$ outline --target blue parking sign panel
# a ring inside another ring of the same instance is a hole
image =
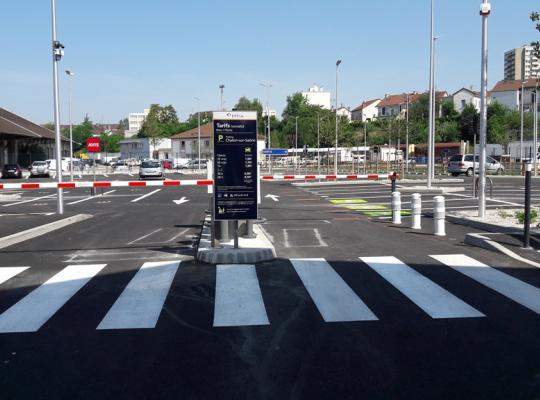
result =
[[[214,112],[213,118],[214,134],[214,180],[215,184],[214,217],[215,221],[226,220],[253,220],[258,218],[257,189],[257,116],[256,112],[231,111],[233,112]]]

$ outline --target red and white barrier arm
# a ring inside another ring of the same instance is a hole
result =
[[[340,179],[353,180],[372,180],[391,179],[392,174],[370,174],[366,175],[265,175],[261,176],[261,180],[265,181],[278,180],[315,180],[319,179],[332,180]]]
[[[71,188],[97,188],[120,187],[144,187],[167,186],[175,187],[176,186],[204,186],[213,185],[213,180],[170,180],[160,181],[92,181],[70,182],[61,182],[63,183],[53,182],[27,183],[0,183],[0,189],[52,189],[62,188],[66,189]]]
[[[61,188],[65,189],[74,188],[98,188],[121,187],[157,187],[195,186],[208,186],[214,184],[213,180],[156,180],[154,181],[87,181],[65,182],[60,183],[56,182],[22,183],[0,183],[0,189],[54,189]],[[367,175],[265,175],[261,176],[261,181],[298,180],[314,180],[318,179],[331,180],[343,179],[348,180],[376,180],[391,179],[395,176],[392,174],[371,174]]]

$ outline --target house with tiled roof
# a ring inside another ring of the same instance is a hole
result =
[[[453,93],[451,97],[454,104],[455,110],[461,113],[467,105],[473,105],[478,112],[480,109],[480,93],[471,89],[464,87]]]
[[[407,93],[392,95],[386,95],[377,106],[378,112],[378,118],[394,117],[399,118],[404,117],[409,106],[417,102],[422,95],[427,93],[412,92],[414,93]],[[445,91],[436,91],[436,99],[443,99],[448,97],[448,93]]]
[[[361,122],[369,120],[373,120],[377,118],[378,114],[377,107],[381,100],[379,99],[368,100],[364,101],[358,106],[351,111],[351,117],[352,121],[361,121]]]
[[[534,110],[533,104],[534,98],[533,93],[537,85],[537,79],[530,79],[523,82],[520,80],[505,80],[497,82],[489,94],[490,101],[494,102],[498,102],[513,110],[519,110],[521,106],[521,99],[522,83],[523,85],[523,106],[525,113]]]

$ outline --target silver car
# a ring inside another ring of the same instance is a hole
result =
[[[465,174],[471,177],[476,169],[477,174],[479,170],[479,155],[474,156],[473,154],[458,154],[452,156],[449,160],[448,166],[448,170],[453,176],[457,176],[460,174]],[[497,161],[491,157],[487,156],[486,159],[486,172],[491,173],[498,174],[504,172],[504,167]]]
[[[139,170],[139,179],[152,178],[163,178],[164,172],[160,162],[156,160],[146,160],[141,163]]]
[[[31,166],[30,169],[30,175],[33,176],[50,176],[49,167],[47,162],[45,161],[34,161]]]

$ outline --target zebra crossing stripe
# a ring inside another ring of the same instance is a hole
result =
[[[216,274],[216,286],[215,305],[213,327],[219,327],[243,326],[262,325],[269,325],[269,322],[254,265],[217,265]]]
[[[489,266],[463,254],[455,255],[431,255],[431,257],[491,289],[509,298],[523,306],[539,314],[540,314],[540,289]]]
[[[407,297],[431,317],[436,319],[443,318],[460,318],[483,317],[484,315],[449,292],[424,276],[395,257],[360,257],[360,259]]]
[[[171,285],[180,263],[178,260],[174,262],[146,262],[135,275],[117,300],[97,327],[98,330],[119,329],[134,329],[155,328],[160,314],[169,291]]]
[[[0,333],[31,332],[35,332],[44,324],[78,291],[93,277],[107,265],[105,264],[94,264],[90,265],[69,265],[40,286],[31,292],[17,303],[0,315]]]
[[[325,322],[366,321],[379,320],[374,314],[329,264],[323,259],[290,259],[292,264],[323,318]]]
[[[4,283],[5,282],[15,276],[29,268],[30,267],[4,267],[0,268],[0,284]]]

